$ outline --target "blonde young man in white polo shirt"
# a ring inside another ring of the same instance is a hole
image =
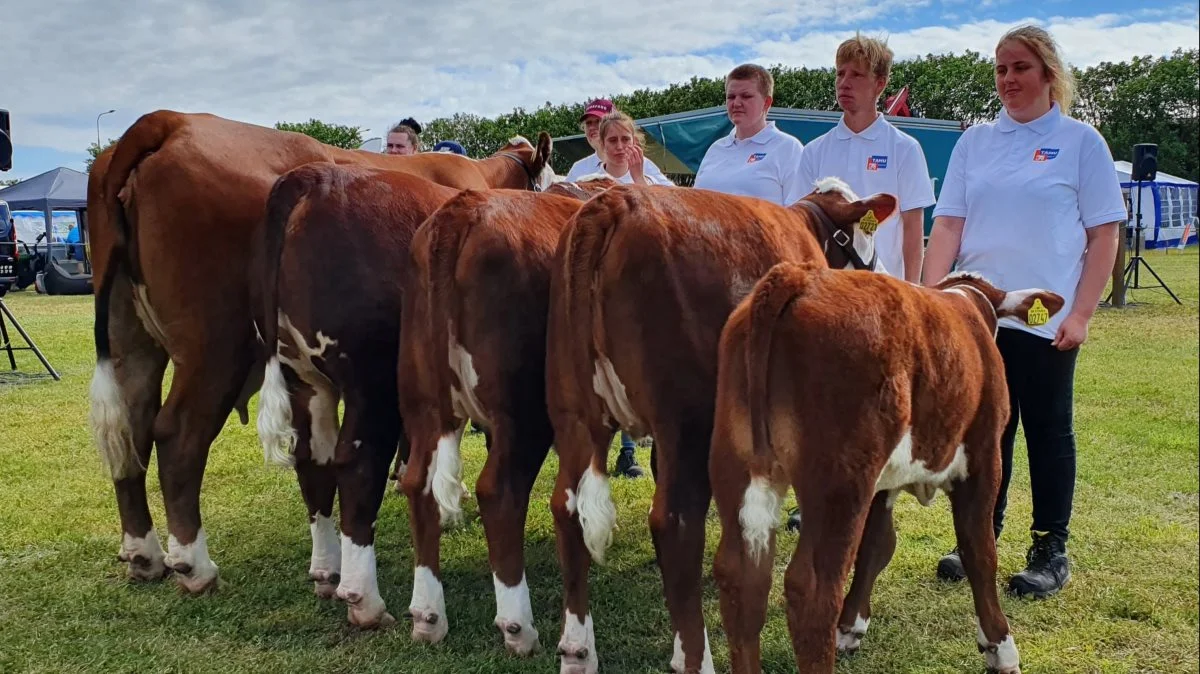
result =
[[[878,110],[879,99],[889,81],[893,52],[879,40],[857,36],[842,43],[836,53],[836,95],[844,114],[836,127],[808,144],[801,159],[800,176],[808,187],[824,176],[839,176],[859,195],[883,192],[898,196],[901,216],[881,226],[875,234],[875,249],[884,268],[890,275],[916,283],[920,281],[923,247],[924,209],[936,203],[924,153],[917,141],[890,124]]]
[[[698,170],[694,184],[695,188],[760,198],[784,206],[790,205],[812,191],[812,184],[801,181],[797,172],[804,146],[797,138],[776,129],[774,122],[768,122],[766,118],[773,101],[773,76],[766,69],[754,64],[744,64],[735,68],[727,75],[725,85],[727,114],[734,127],[730,134],[714,142],[707,151]]]
[[[956,264],[959,270],[979,273],[1002,289],[1041,287],[1061,295],[1067,303],[1054,317],[1038,325],[1031,310],[1029,325],[1007,318],[999,320],[996,342],[1004,363],[1012,414],[1001,439],[1002,479],[992,519],[997,538],[1003,525],[1017,425],[1024,427],[1033,506],[1032,537],[1026,568],[1009,579],[1008,592],[1023,597],[1043,598],[1057,593],[1071,578],[1066,548],[1076,474],[1076,451],[1073,424],[1074,371],[1080,345],[1086,341],[1089,321],[1106,286],[1116,256],[1118,227],[1128,217],[1107,143],[1092,126],[1069,117],[1074,81],[1052,38],[1041,27],[1025,26],[1008,32],[996,46],[994,82],[1004,108],[995,122],[970,127],[955,145],[937,205],[923,273],[923,282],[934,285]],[[960,581],[966,573],[957,548],[939,560],[938,577]]]

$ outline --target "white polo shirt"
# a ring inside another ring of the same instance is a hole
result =
[[[1004,318],[999,324],[1052,339],[1073,306],[1087,242],[1086,228],[1128,219],[1110,150],[1102,136],[1090,125],[1063,115],[1056,103],[1048,113],[1026,124],[1016,123],[1003,110],[995,122],[973,126],[962,135],[953,150],[934,215],[966,218],[956,268],[979,273],[1002,290],[1010,291],[1036,287],[1056,292],[1066,300],[1065,307],[1045,325],[1031,327],[1016,319]]]
[[[790,205],[812,191],[812,185],[801,181],[798,174],[803,145],[797,138],[777,130],[774,122],[768,122],[765,128],[750,138],[739,140],[735,138],[736,128],[726,136],[714,142],[706,152],[696,175],[694,187],[732,194],[756,197],[785,206]]]
[[[594,153],[573,163],[566,177],[567,182],[576,182],[580,178],[592,174],[605,172],[598,154]],[[654,162],[643,156],[643,173],[651,184],[674,185],[672,181],[664,175]],[[618,182],[632,184],[632,178],[627,174],[623,178],[617,178]]]
[[[860,133],[853,133],[841,119],[834,128],[812,141],[804,148],[799,171],[801,181],[810,191],[818,179],[833,176],[841,178],[861,197],[883,192],[898,197],[900,211],[929,207],[936,203],[924,153],[917,141],[888,122],[883,115],[878,115],[875,121]],[[903,226],[900,217],[895,217],[881,225],[874,235],[875,249],[888,274],[904,279]]]

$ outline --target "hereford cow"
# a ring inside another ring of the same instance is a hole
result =
[[[856,650],[870,620],[869,596],[875,580],[895,552],[892,503],[905,490],[927,505],[940,488],[949,493],[958,543],[975,599],[979,645],[990,673],[1019,674],[1019,656],[995,588],[996,552],[991,518],[1001,475],[1000,438],[1010,411],[1001,357],[994,342],[998,317],[1048,318],[1062,308],[1063,298],[1043,290],[1000,291],[976,275],[954,274],[929,289],[879,274],[833,271],[813,265],[784,263],[773,268],[732,314],[721,338],[715,424],[709,469],[723,530],[714,566],[734,673],[760,672],[759,643],[771,581],[779,506],[787,485],[794,487],[805,522],[785,580],[788,623],[799,672],[833,672],[836,650]],[[843,605],[841,591],[858,549],[853,583]]]
[[[599,561],[610,542],[616,516],[605,473],[609,443],[615,428],[654,438],[653,472],[656,484],[650,523],[675,638],[671,666],[675,672],[712,672],[713,667],[701,610],[701,578],[706,516],[710,498],[708,467],[719,335],[730,312],[769,268],[782,260],[817,260],[837,266],[874,267],[873,227],[859,228],[856,222],[885,221],[896,211],[896,198],[883,194],[860,200],[838,179],[824,179],[812,193],[788,209],[756,199],[700,190],[620,186],[594,197],[576,215],[561,238],[554,262],[547,346],[547,399],[561,465],[552,501],[565,589],[565,623],[559,647],[562,673],[591,674],[597,670],[596,644],[587,595],[588,552]]]
[[[302,135],[212,117],[160,111],[143,116],[128,129],[113,149],[99,156],[89,176],[88,196],[95,285],[95,335],[97,362],[91,390],[91,423],[100,456],[113,478],[123,533],[120,555],[133,579],[157,579],[170,567],[185,588],[197,593],[215,584],[218,569],[209,556],[200,517],[199,491],[209,448],[231,410],[237,408],[244,424],[246,402],[259,386],[263,372],[251,317],[251,279],[259,276],[252,263],[252,249],[260,241],[268,194],[277,178],[292,168],[314,161],[376,165],[420,175],[457,188],[533,187],[544,171],[550,150],[549,136],[541,135],[537,149],[521,138],[480,162],[441,152],[399,157],[337,149]],[[145,493],[145,473],[153,442],[157,444],[159,472],[170,534],[165,557],[150,516]],[[175,366],[170,391],[160,408],[163,375],[168,360]]]
[[[402,484],[409,498],[416,564],[411,609],[414,639],[437,642],[449,629],[440,572],[439,553],[440,525],[460,520],[462,491],[459,443],[467,420],[486,431],[488,458],[475,489],[486,534],[496,596],[496,623],[509,650],[525,656],[539,646],[525,574],[524,531],[530,492],[554,438],[545,402],[545,348],[550,266],[561,230],[587,197],[615,184],[610,178],[592,178],[573,183],[557,183],[541,195],[504,190],[466,191],[449,200],[418,230],[412,245],[410,275],[401,313],[399,389],[401,413],[412,451]]]

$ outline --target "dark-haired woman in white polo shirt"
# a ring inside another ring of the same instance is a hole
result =
[[[993,515],[997,537],[1003,522],[1017,424],[1022,424],[1027,443],[1033,505],[1032,542],[1025,570],[1010,578],[1008,592],[1019,596],[1043,598],[1057,593],[1070,577],[1066,546],[1074,492],[1076,457],[1073,418],[1074,371],[1079,346],[1086,341],[1089,321],[1106,286],[1115,259],[1118,225],[1128,217],[1108,146],[1095,128],[1067,116],[1073,95],[1073,79],[1049,33],[1029,25],[1006,33],[996,47],[995,84],[1004,107],[997,121],[967,129],[953,151],[934,216],[934,226],[926,252],[922,278],[925,284],[937,283],[956,263],[959,270],[978,272],[1001,288],[1043,287],[1064,296],[1068,304],[1046,324],[1032,327],[1002,318],[996,340],[1004,361],[1012,414],[1002,438],[1002,484]],[[965,575],[957,548],[939,561],[938,576],[956,581]]]

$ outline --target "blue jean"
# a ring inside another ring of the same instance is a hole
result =
[[[621,448],[622,450],[629,449],[631,450],[637,448],[631,436],[628,435],[625,431],[621,431],[620,436]]]

